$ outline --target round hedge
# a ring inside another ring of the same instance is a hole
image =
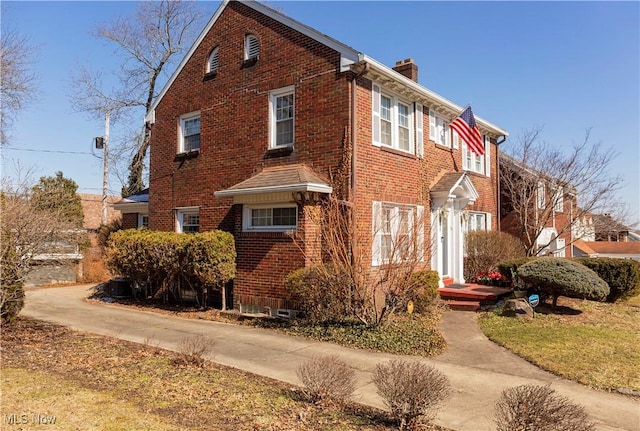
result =
[[[518,275],[527,286],[538,290],[544,294],[552,296],[555,304],[558,296],[563,296],[595,300],[605,300],[610,291],[608,284],[604,281],[592,270],[578,263],[563,258],[543,257],[525,264],[518,268]]]

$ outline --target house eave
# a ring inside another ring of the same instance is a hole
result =
[[[369,64],[369,76],[386,81],[382,83],[395,83],[400,86],[409,91],[417,98],[419,102],[434,109],[439,112],[454,118],[461,113],[463,107],[460,106],[432,91],[363,53],[359,53],[359,63],[365,63]],[[474,115],[479,128],[486,133],[496,136],[501,136],[508,137],[509,133],[503,129],[478,116]]]
[[[122,213],[148,213],[149,206],[148,202],[140,203],[142,202],[120,202],[118,203],[114,203],[113,206],[114,209],[119,211]]]
[[[327,184],[311,183],[300,183],[298,184],[292,184],[276,186],[260,187],[251,188],[231,189],[216,191],[214,192],[214,196],[219,197],[230,197],[252,195],[271,193],[288,192],[314,192],[326,194],[332,194],[332,187],[325,185]]]

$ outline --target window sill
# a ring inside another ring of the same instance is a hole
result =
[[[186,152],[179,153],[174,157],[174,161],[182,161],[198,157],[200,150],[198,149],[199,150],[194,150]]]
[[[452,150],[456,149],[451,146],[448,146],[436,143],[432,141],[430,142],[433,142],[436,148],[439,149],[450,151],[454,151]]]
[[[396,149],[384,146],[379,146],[382,151],[397,155],[408,158],[412,159],[416,159],[418,158],[415,154]]]
[[[463,169],[466,173],[481,177],[483,177],[487,178],[488,176],[483,172],[478,172],[467,168],[463,168]]]
[[[213,71],[213,72],[206,72],[203,78],[203,82],[204,82],[215,79],[216,78],[218,73],[217,71]]]
[[[282,157],[290,156],[292,154],[293,150],[293,146],[289,146],[285,147],[273,148],[266,151],[263,157],[263,159],[268,159]]]
[[[255,56],[255,57],[244,59],[242,63],[241,68],[247,68],[251,67],[255,65],[259,59],[259,56]]]

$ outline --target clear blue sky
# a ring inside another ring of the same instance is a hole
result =
[[[598,141],[620,153],[612,167],[612,174],[624,175],[626,184],[619,197],[629,204],[633,221],[640,219],[640,2],[298,2],[268,2],[286,14],[390,66],[397,60],[411,57],[418,63],[421,84],[460,105],[471,103],[476,114],[509,131],[513,142],[522,130],[542,125],[544,140],[553,145],[568,147],[583,140],[586,129],[591,128],[591,141]],[[9,7],[2,16],[2,26],[16,28],[40,48],[36,64],[39,90],[38,98],[19,118],[13,131],[15,148],[34,151],[2,150],[3,176],[17,161],[24,167],[36,166],[36,175],[52,175],[59,170],[79,184],[81,192],[102,193],[102,161],[90,154],[51,153],[44,150],[91,153],[92,137],[103,135],[103,123],[74,112],[68,98],[68,77],[78,63],[101,66],[106,73],[119,69],[112,47],[92,37],[89,32],[100,23],[133,12],[136,2],[3,2]],[[118,195],[121,185],[117,178],[111,177],[110,190]],[[218,5],[218,1],[201,3],[211,15]]]

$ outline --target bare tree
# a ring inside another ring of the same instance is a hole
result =
[[[603,147],[601,143],[591,143],[589,129],[582,141],[565,152],[557,145],[553,146],[547,144],[540,139],[541,128],[537,127],[522,133],[508,154],[501,155],[500,184],[502,198],[500,210],[504,228],[508,228],[522,240],[527,255],[536,255],[549,248],[558,236],[581,229],[579,224],[594,214],[602,212],[622,213],[624,208],[615,195],[623,184],[622,176],[610,174],[611,163],[617,155],[612,151]],[[543,235],[544,229],[551,226],[556,230],[557,236],[547,237]],[[560,211],[566,217],[555,217]],[[572,235],[572,241],[578,240],[576,236]]]
[[[0,249],[1,255],[0,278],[0,303],[2,310],[2,319],[8,318],[20,311],[23,295],[22,286],[29,270],[33,263],[32,257],[44,252],[51,253],[57,253],[56,247],[66,241],[78,241],[78,233],[71,224],[67,222],[54,210],[40,210],[34,207],[31,197],[31,188],[28,176],[10,182],[5,176],[0,193],[0,206],[2,217],[0,225]]]
[[[116,73],[119,81],[114,89],[106,89],[103,83],[103,73],[94,72],[85,67],[79,67],[77,73],[71,78],[72,90],[71,99],[77,109],[101,120],[106,111],[111,112],[111,119],[115,124],[122,116],[129,118],[137,117],[139,122],[149,111],[158,93],[159,82],[167,69],[175,66],[176,57],[185,52],[191,45],[201,27],[201,20],[204,14],[195,2],[177,0],[143,1],[132,16],[118,19],[111,23],[100,26],[95,32],[95,36],[115,44],[117,53],[122,59],[120,70]],[[130,156],[128,181],[122,193],[127,196],[143,189],[143,174],[145,161],[150,142],[149,128],[145,124],[129,146]]]
[[[353,317],[368,325],[376,326],[384,322],[386,318],[405,306],[409,300],[414,299],[420,287],[410,276],[425,263],[425,227],[424,212],[409,206],[397,212],[387,212],[381,207],[379,212],[380,220],[373,220],[373,226],[369,225],[362,210],[350,202],[342,200],[332,194],[318,207],[306,207],[305,211],[314,211],[310,218],[318,228],[317,236],[320,252],[313,245],[314,238],[304,231],[296,239],[308,262],[313,265],[323,282],[323,287],[332,298],[342,298],[346,303],[340,305],[340,310],[345,310]],[[378,266],[372,267],[372,255],[377,253],[380,261]]]
[[[36,91],[36,76],[32,69],[35,56],[35,49],[30,43],[28,39],[13,29],[6,27],[3,22],[3,27],[0,37],[0,98],[2,102],[0,106],[0,145],[8,144],[10,139],[9,131],[18,114],[35,95]],[[5,12],[3,5],[3,15]]]

